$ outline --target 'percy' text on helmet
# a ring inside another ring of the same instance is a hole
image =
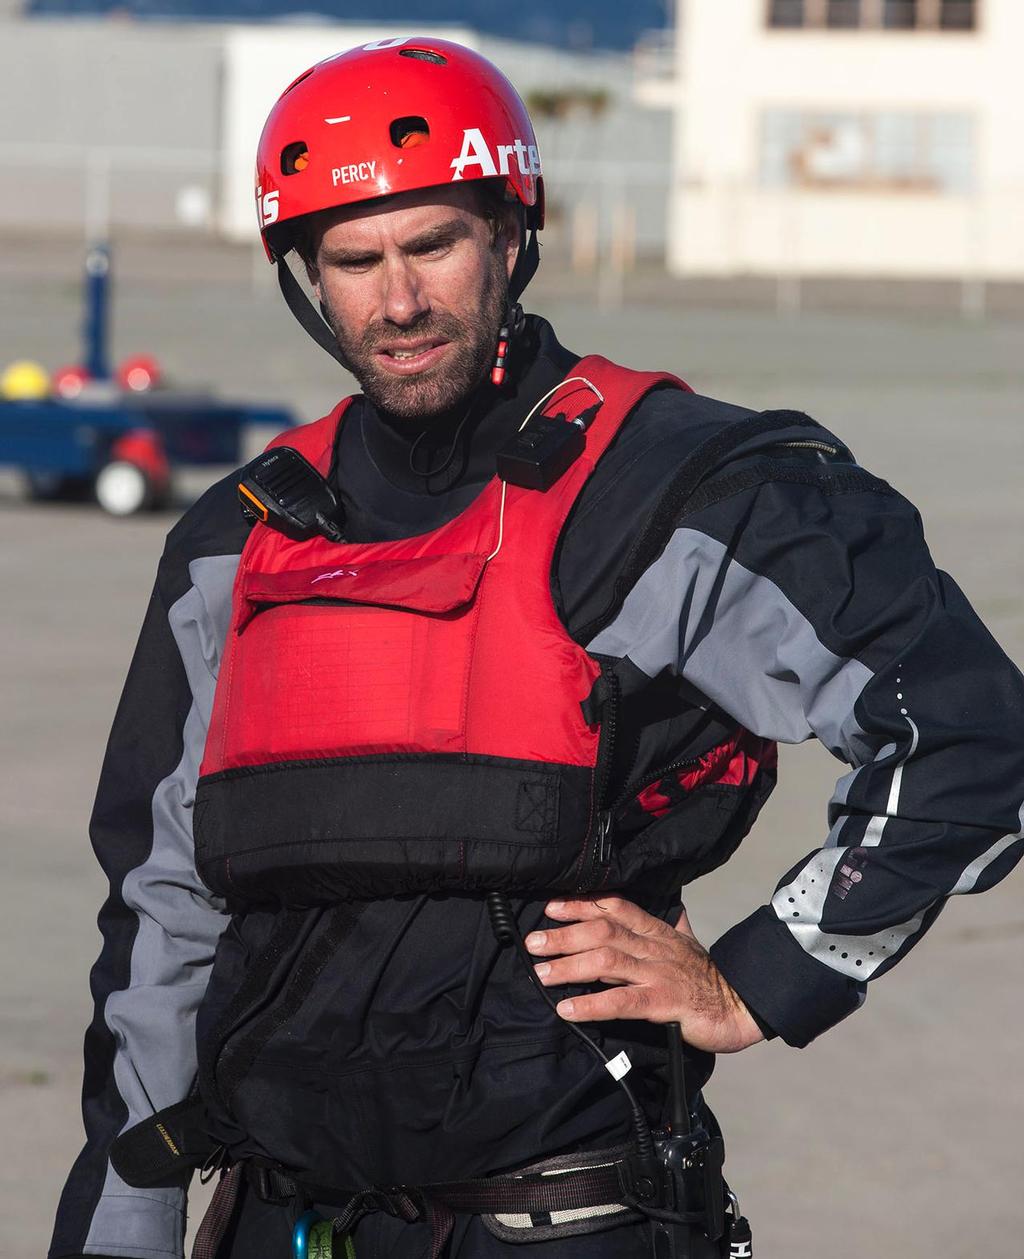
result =
[[[539,259],[535,232],[543,226],[544,193],[539,150],[526,108],[512,85],[497,68],[480,55],[449,40],[413,37],[382,40],[327,58],[300,75],[285,89],[268,117],[259,142],[256,169],[256,202],[261,234],[269,259],[277,264],[282,291],[293,312],[309,333],[333,355],[337,348],[328,328],[317,316],[283,260],[295,243],[298,220],[323,210],[454,182],[489,180],[504,190],[505,198],[521,207],[524,243],[509,285],[513,302],[531,279]]]

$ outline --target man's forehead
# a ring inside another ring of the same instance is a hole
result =
[[[342,206],[321,212],[317,224],[321,235],[344,233],[344,229],[350,227],[355,231],[420,225],[428,226],[434,221],[451,217],[453,212],[482,218],[482,204],[479,192],[472,184],[464,185],[445,185],[395,194],[352,205]]]

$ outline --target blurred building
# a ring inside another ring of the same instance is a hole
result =
[[[1019,67],[1024,41],[1024,0],[678,0],[674,56],[653,67],[640,91],[649,101],[670,104],[675,120],[668,256],[670,269],[682,273],[726,276],[748,274],[1024,279],[1024,78]]]
[[[410,33],[394,26],[310,21],[242,25],[132,20],[123,17],[28,19],[0,13],[0,72],[5,107],[0,113],[0,152],[4,194],[0,199],[0,231],[81,231],[92,237],[119,230],[186,231],[256,242],[252,176],[255,147],[262,122],[280,91],[307,65],[350,46]],[[635,100],[635,62],[628,53],[571,51],[482,35],[465,27],[416,25],[416,33],[441,35],[474,47],[499,65],[524,95],[536,123],[547,181],[549,246],[595,257],[615,233],[628,233],[629,250],[664,257],[670,176],[671,116],[668,110],[653,113]]]

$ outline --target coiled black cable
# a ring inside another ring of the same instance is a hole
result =
[[[535,972],[533,959],[527,950],[507,894],[496,891],[487,894],[486,900],[493,933],[500,944],[511,944],[523,962],[531,981],[547,1004],[560,1020],[556,1003]],[[650,1128],[645,1115],[628,1083],[624,1077],[616,1079],[628,1102],[639,1157],[642,1163],[652,1166],[656,1163],[656,1154]],[[606,1068],[610,1061],[598,1044],[577,1024],[565,1021],[567,1027],[583,1042]]]

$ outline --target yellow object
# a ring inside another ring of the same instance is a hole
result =
[[[19,360],[7,367],[0,378],[0,397],[12,400],[36,400],[48,397],[50,390],[50,383],[48,374],[41,365],[29,360]]]

